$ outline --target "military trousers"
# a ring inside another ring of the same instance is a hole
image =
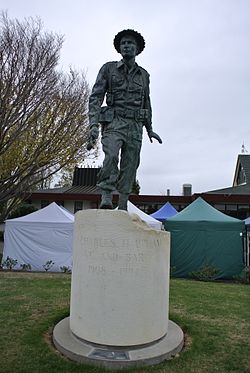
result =
[[[142,124],[134,119],[124,118],[116,115],[112,122],[103,125],[102,140],[102,146],[105,156],[103,166],[98,175],[97,187],[105,191],[112,191],[116,190],[120,193],[126,194],[130,194],[132,189],[133,184],[136,178],[136,172],[140,162],[140,152],[141,148],[143,127]]]

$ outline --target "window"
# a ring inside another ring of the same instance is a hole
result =
[[[225,211],[225,204],[214,204],[214,208],[220,211]]]
[[[246,183],[246,176],[242,166],[240,164],[239,173],[237,179],[237,185],[240,185]]]
[[[187,207],[189,205],[179,205],[179,209],[178,207],[177,211],[181,211]],[[176,207],[175,206],[175,208],[176,208]]]
[[[242,204],[238,205],[237,217],[242,220],[247,218],[249,215],[249,205],[245,204]]]
[[[93,209],[98,209],[99,203],[97,202],[91,202],[90,208]]]
[[[75,201],[74,206],[74,213],[75,213],[83,209],[83,201]]]
[[[49,205],[50,203],[50,201],[46,200],[41,200],[41,209]]]
[[[245,204],[240,204],[242,205],[238,205],[238,210],[249,210],[249,205]]]
[[[180,211],[180,206],[176,204],[172,204],[173,207],[178,211]]]
[[[226,207],[227,211],[237,211],[237,204],[230,204],[226,205]]]

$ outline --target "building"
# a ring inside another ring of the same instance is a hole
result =
[[[67,187],[63,187],[48,189],[41,189],[30,194],[26,201],[33,204],[38,209],[42,208],[46,206],[52,202],[55,202],[64,207],[68,210],[73,213],[83,209],[89,209],[98,208],[100,201],[100,193],[96,187],[97,175],[100,169],[101,168],[75,168],[73,179],[72,186]]]
[[[240,219],[244,219],[250,215],[250,155],[239,154],[234,174],[233,184],[231,187],[200,193],[193,194],[184,192],[182,196],[162,195],[139,195],[131,194],[129,200],[143,211],[149,214],[155,212],[167,202],[169,202],[179,211],[180,211],[200,196],[209,203],[221,212]],[[99,168],[76,168],[74,174],[72,186],[67,187],[39,190],[32,193],[27,197],[27,201],[33,204],[38,208],[42,208],[52,202],[56,202],[74,213],[83,209],[87,209],[98,208],[101,197],[100,192],[96,186],[97,176]],[[118,193],[114,193],[113,200],[115,206],[118,200]],[[191,191],[191,185],[188,185],[188,190]]]
[[[244,219],[250,216],[250,155],[244,154],[238,155],[233,181],[233,185],[230,187],[220,189],[206,192],[201,195],[205,200],[213,205],[217,209],[226,214],[240,219]]]

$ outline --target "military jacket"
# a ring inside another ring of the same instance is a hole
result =
[[[90,127],[97,125],[100,121],[100,117],[101,107],[106,97],[106,106],[114,109],[114,112],[121,113],[134,113],[135,117],[143,122],[148,132],[152,130],[152,115],[149,92],[149,75],[147,71],[135,63],[134,67],[129,71],[123,60],[116,62],[109,62],[103,65],[99,72],[91,93],[89,101],[89,117]],[[144,115],[138,115],[142,113]]]

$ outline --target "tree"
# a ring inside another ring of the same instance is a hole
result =
[[[60,170],[60,171],[57,176],[58,178],[57,182],[55,183],[54,187],[67,187],[72,186],[74,172],[75,166],[76,165],[73,164],[66,166]]]
[[[60,72],[58,68],[59,56],[63,41],[62,36],[44,31],[40,20],[31,18],[21,22],[17,20],[10,20],[6,13],[2,13],[0,19],[0,221],[8,215],[34,186],[49,178],[66,165],[75,164],[84,160],[86,152],[87,135],[88,131],[87,107],[89,92],[89,88],[84,74],[70,69],[69,73]]]
[[[23,202],[18,205],[18,207],[14,210],[13,210],[9,216],[9,218],[16,218],[21,217],[34,212],[38,210],[37,209],[34,205]]]

